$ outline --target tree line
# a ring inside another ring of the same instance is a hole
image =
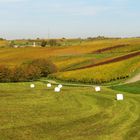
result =
[[[37,59],[30,61],[20,64],[22,65],[16,66],[13,68],[8,67],[10,66],[4,65],[0,65],[0,82],[24,82],[33,81],[38,79],[42,77],[46,77],[50,74],[57,72],[57,67],[50,61],[43,59]]]

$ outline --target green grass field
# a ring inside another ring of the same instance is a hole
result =
[[[14,83],[0,84],[0,136],[0,140],[64,140],[62,139],[71,140],[129,140],[139,140],[140,136],[140,131],[139,133],[140,125],[140,103],[140,94],[130,94],[124,93],[125,99],[124,101],[119,101],[115,100],[115,96],[117,92],[107,88],[103,88],[101,93],[95,93],[94,88],[90,87],[68,87],[66,86],[63,88],[61,93],[54,93],[53,91],[54,85],[51,89],[47,89],[45,84],[38,82],[37,81],[35,89],[30,89],[30,83]]]
[[[139,81],[135,83],[133,83],[122,85],[115,86],[111,87],[112,89],[120,91],[128,92],[129,93],[140,94],[140,81]]]

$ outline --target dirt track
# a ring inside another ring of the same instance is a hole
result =
[[[138,74],[132,78],[126,81],[125,84],[133,83],[139,81],[140,81],[140,73]]]

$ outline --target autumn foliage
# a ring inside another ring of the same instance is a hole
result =
[[[9,68],[8,66],[2,65],[0,67],[0,82],[26,82],[36,80],[42,77],[47,77],[49,73],[50,74],[56,72],[57,70],[56,66],[51,62],[47,60],[43,59],[38,59],[30,61],[30,63],[24,63],[19,66],[17,66],[13,68]]]
[[[10,69],[6,66],[5,65],[1,65],[0,68],[0,82],[10,82],[11,80],[11,73],[12,73]]]

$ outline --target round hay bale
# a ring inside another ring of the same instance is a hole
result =
[[[101,87],[100,86],[96,86],[95,89],[96,92],[100,92],[101,91]]]
[[[60,84],[57,86],[61,89],[63,86]]]
[[[48,88],[51,88],[52,86],[49,82],[47,85]]]
[[[30,86],[31,88],[35,88],[35,84],[31,84]]]
[[[54,91],[56,92],[60,92],[62,90],[58,87],[55,87]]]

